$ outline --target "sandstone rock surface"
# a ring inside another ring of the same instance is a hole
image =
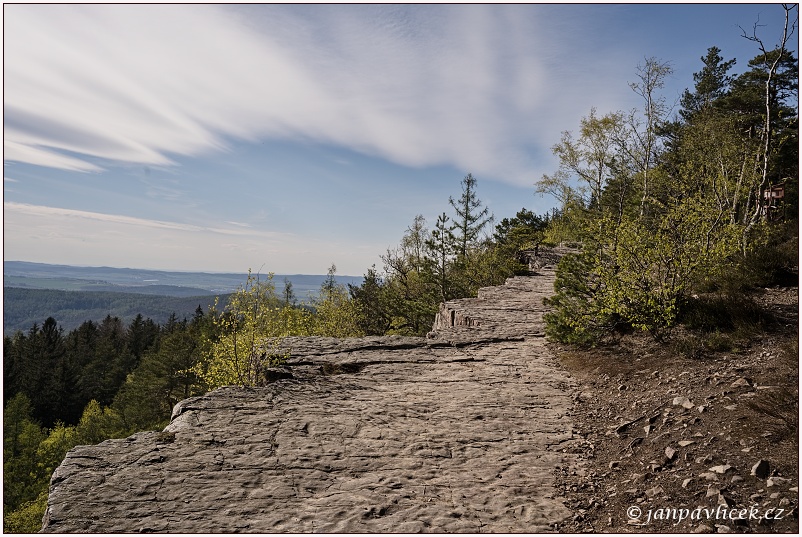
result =
[[[570,514],[553,487],[555,466],[571,466],[574,457],[565,450],[574,440],[569,414],[572,382],[547,351],[542,334],[543,298],[552,292],[554,266],[546,266],[535,276],[511,278],[506,285],[482,290],[477,298],[445,303],[434,330],[427,338],[383,337],[351,339],[287,338],[291,376],[259,388],[227,387],[177,404],[170,424],[163,432],[148,432],[71,450],[52,478],[43,532],[470,532],[545,532]]]

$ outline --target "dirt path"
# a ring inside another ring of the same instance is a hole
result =
[[[536,276],[512,279],[504,286],[482,290],[478,299],[449,302],[441,312],[438,328],[428,339],[391,337],[354,339],[290,338],[292,376],[263,388],[226,388],[180,403],[166,431],[147,433],[72,450],[53,476],[44,530],[48,532],[393,532],[540,532],[552,530],[570,513],[554,490],[555,467],[571,467],[574,455],[567,453],[575,440],[570,419],[571,381],[547,351],[542,334],[543,297],[551,293],[554,272],[549,266]]]

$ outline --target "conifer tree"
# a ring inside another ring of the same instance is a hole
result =
[[[476,179],[469,173],[462,181],[462,194],[458,201],[449,196],[449,202],[456,214],[452,231],[455,232],[456,254],[461,257],[466,257],[469,246],[475,243],[484,227],[493,221],[493,216],[476,195]]]

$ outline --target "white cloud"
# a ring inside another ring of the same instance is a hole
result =
[[[529,185],[534,180],[532,152],[552,144],[555,132],[570,127],[546,128],[543,122],[571,125],[599,98],[606,80],[623,80],[607,66],[579,74],[559,68],[561,63],[581,49],[581,34],[573,35],[574,45],[557,32],[555,12],[547,6],[277,6],[83,5],[5,6],[5,159],[79,171],[98,171],[105,160],[153,165],[171,165],[173,155],[193,155],[226,147],[229,139],[306,139],[330,143],[414,166],[449,164],[488,178]],[[575,82],[581,77],[592,77],[597,88],[591,96]]]

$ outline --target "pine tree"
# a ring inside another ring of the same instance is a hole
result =
[[[712,108],[718,100],[726,95],[733,77],[726,73],[736,62],[735,58],[725,62],[720,55],[721,50],[715,46],[709,48],[706,56],[701,58],[704,65],[702,70],[693,74],[695,84],[693,93],[687,89],[683,93],[680,103],[682,107],[678,114],[687,122],[691,121],[696,114]]]
[[[438,218],[435,226],[425,244],[427,252],[427,271],[434,282],[441,301],[446,301],[452,298],[449,275],[453,262],[453,256],[457,240],[453,233],[454,226],[449,224],[450,218],[443,212]]]
[[[483,203],[476,197],[476,179],[469,173],[462,181],[462,194],[459,200],[449,197],[449,202],[456,213],[453,230],[455,232],[456,252],[458,256],[465,257],[470,246],[477,242],[479,235],[485,226],[493,221],[493,215],[489,213],[489,207],[483,207]]]

